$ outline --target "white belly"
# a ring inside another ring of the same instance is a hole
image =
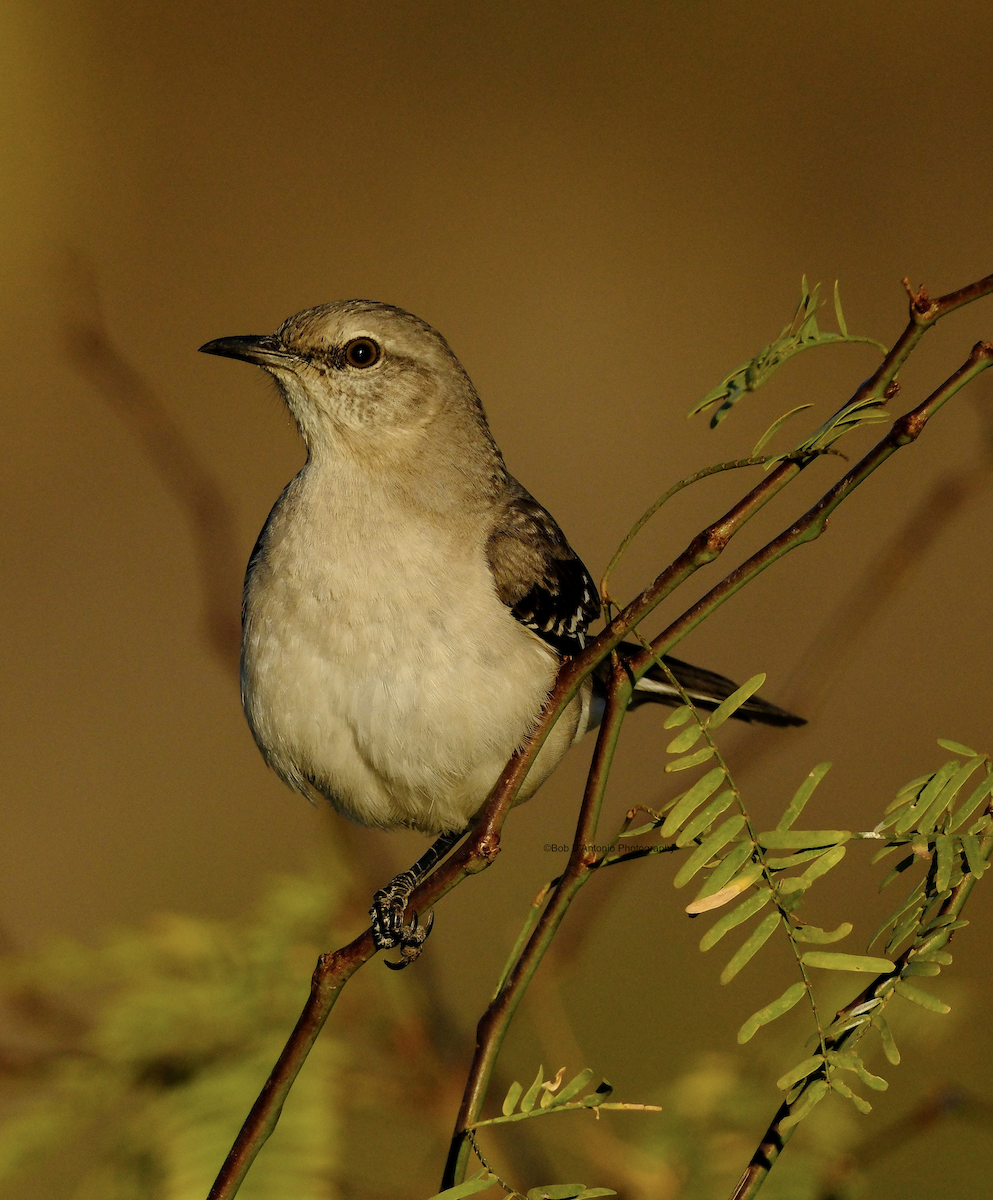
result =
[[[288,784],[304,792],[318,791],[349,817],[376,827],[410,826],[430,833],[464,826],[482,803],[507,760],[531,728],[554,678],[558,659],[542,642],[520,625],[495,594],[482,544],[458,544],[438,522],[408,518],[400,528],[394,512],[378,511],[374,501],[350,512],[328,506],[331,497],[312,495],[300,476],[271,520],[264,550],[247,583],[243,659],[243,695],[250,726],[268,762]],[[531,794],[559,761],[573,739],[583,705],[577,700],[554,729],[527,781],[522,798]]]

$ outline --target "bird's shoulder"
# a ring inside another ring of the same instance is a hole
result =
[[[549,512],[515,480],[510,478],[501,503],[496,506],[494,522],[486,546],[487,557],[497,595],[517,619],[560,653],[574,655],[584,648],[588,625],[601,614],[597,588],[588,571]]]

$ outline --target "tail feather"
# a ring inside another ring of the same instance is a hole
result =
[[[695,706],[709,710],[716,709],[721,702],[735,691],[738,685],[726,677],[669,656],[662,659]],[[675,707],[683,703],[680,693],[660,667],[654,664],[636,685],[629,707],[633,708],[649,702],[656,702]],[[753,694],[734,714],[735,719],[779,726],[800,726],[806,724],[806,720]],[[628,643],[621,643],[616,649],[622,660],[629,660],[642,653],[641,647]]]

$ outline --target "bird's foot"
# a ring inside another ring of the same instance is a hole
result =
[[[399,948],[401,957],[397,962],[386,961],[386,965],[393,970],[402,970],[420,956],[424,944],[431,931],[434,920],[434,911],[429,913],[423,925],[419,923],[418,915],[414,913],[408,925],[403,923],[407,904],[416,882],[412,873],[408,871],[397,876],[391,883],[374,894],[372,906],[369,911],[372,921],[371,932],[376,949],[385,950]]]

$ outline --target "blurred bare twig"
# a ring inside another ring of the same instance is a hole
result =
[[[169,493],[185,513],[197,556],[206,643],[227,670],[237,675],[240,640],[240,624],[236,599],[240,595],[241,567],[236,552],[235,523],[231,506],[222,488],[151,385],[114,344],[103,319],[92,268],[82,258],[75,257],[69,262],[74,292],[81,301],[65,326],[66,341],[70,359],[130,428],[143,447]]]

